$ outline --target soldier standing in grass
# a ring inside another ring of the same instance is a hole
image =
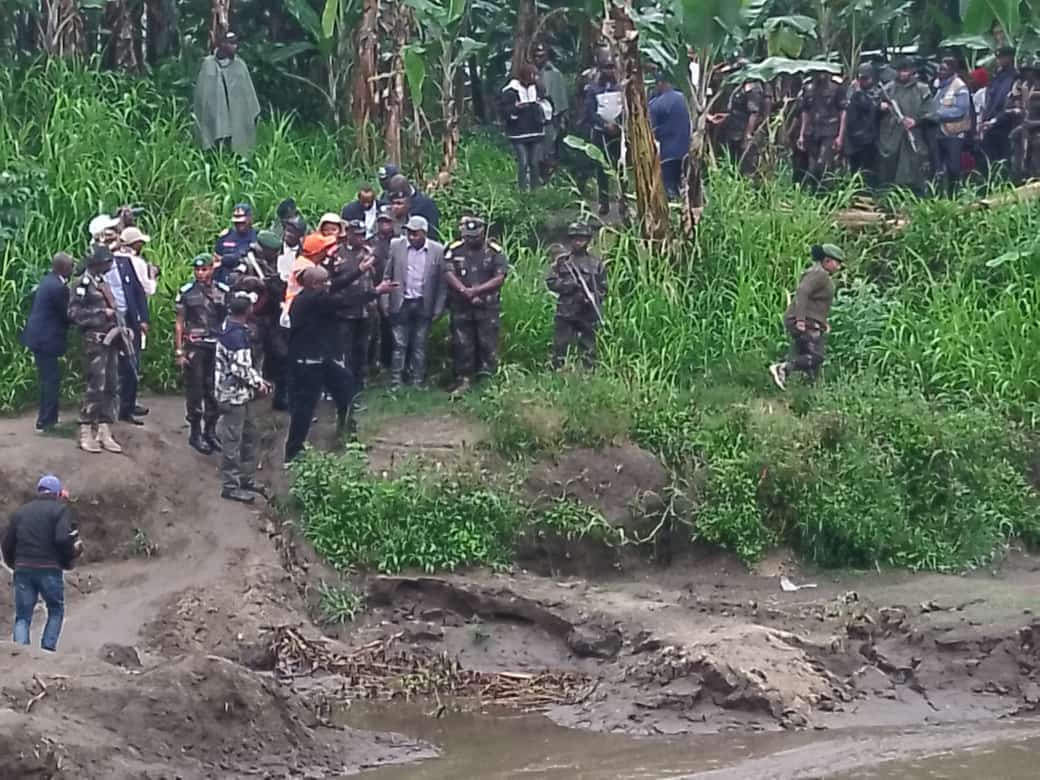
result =
[[[444,264],[444,279],[450,294],[451,320],[451,332],[454,360],[455,384],[452,392],[461,392],[469,388],[474,379],[493,376],[497,372],[500,323],[500,291],[508,272],[508,261],[498,243],[485,239],[486,224],[481,218],[471,217],[461,223],[461,240],[450,245],[445,253]]]
[[[554,323],[553,356],[552,364],[555,370],[563,366],[568,350],[574,347],[581,351],[584,364],[589,368],[596,362],[596,334],[601,321],[602,304],[607,290],[606,268],[601,258],[587,251],[594,233],[586,223],[574,223],[568,227],[569,251],[556,257],[546,278],[547,288],[558,296]]]
[[[1011,151],[1011,166],[1012,180],[1018,184],[1040,176],[1040,60],[1033,55],[1024,59],[1020,72],[1021,77],[1013,85],[1008,101],[1007,113],[1017,125],[1010,133]]]
[[[784,325],[791,337],[792,343],[789,360],[770,365],[770,372],[775,383],[782,390],[791,371],[800,371],[806,374],[811,381],[815,382],[825,357],[825,335],[830,332],[829,317],[835,293],[832,276],[840,270],[845,260],[844,251],[832,244],[812,246],[813,265],[803,273],[795,294],[784,316]]]
[[[845,137],[847,100],[845,86],[840,76],[833,76],[827,72],[818,72],[804,88],[800,100],[801,121],[797,147],[808,154],[808,176],[814,187],[820,187],[840,156]]]
[[[190,426],[189,445],[204,455],[220,450],[220,443],[216,436],[215,428],[219,418],[219,411],[214,391],[216,337],[222,330],[228,286],[213,280],[214,271],[210,255],[202,254],[193,259],[194,280],[181,287],[175,301],[175,354],[177,365],[184,373],[184,379],[187,419]]]
[[[111,250],[107,246],[96,244],[86,259],[86,269],[71,297],[68,314],[71,321],[81,328],[83,335],[82,351],[84,362],[85,391],[79,422],[79,447],[86,452],[98,453],[104,450],[115,453],[122,452],[122,448],[113,438],[108,426],[114,422],[118,375],[118,356],[123,342],[118,330],[114,297],[105,279],[106,273],[112,268],[114,260]]]

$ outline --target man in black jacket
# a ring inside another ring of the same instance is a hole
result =
[[[389,180],[388,186],[392,201],[396,198],[405,197],[408,201],[408,216],[421,216],[427,220],[429,238],[435,241],[440,241],[439,226],[439,210],[432,198],[415,188],[405,175],[397,174]]]
[[[43,277],[36,291],[27,323],[20,337],[21,343],[33,352],[39,378],[40,392],[39,411],[35,427],[36,433],[42,433],[53,428],[58,422],[59,411],[60,379],[59,358],[66,353],[67,345],[69,291],[67,285],[73,271],[74,261],[67,253],[56,253],[52,260],[50,272]]]
[[[327,271],[319,265],[301,272],[303,289],[292,301],[289,317],[291,322],[288,355],[290,366],[290,425],[285,448],[285,463],[292,461],[303,448],[316,407],[323,388],[331,394],[337,406],[337,436],[344,432],[350,407],[356,391],[356,382],[341,357],[336,316],[341,308],[355,303],[365,304],[390,291],[396,285],[388,281],[367,289],[351,285],[363,275],[370,272],[375,262],[370,254],[354,272],[341,274],[331,283]]]
[[[355,200],[345,205],[341,212],[341,217],[345,222],[360,221],[365,225],[365,238],[369,239],[373,237],[376,231],[376,220],[379,208],[374,188],[369,185],[364,185],[359,190]]]
[[[13,571],[15,614],[13,641],[25,645],[30,644],[30,626],[36,603],[41,596],[47,606],[47,619],[41,638],[41,648],[52,652],[56,650],[64,615],[64,593],[63,570],[69,569],[82,550],[70,509],[64,500],[67,496],[57,476],[47,475],[38,481],[36,498],[23,506],[12,515],[1,545],[4,561]]]

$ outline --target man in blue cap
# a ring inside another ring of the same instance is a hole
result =
[[[38,481],[36,497],[12,514],[1,544],[4,562],[13,570],[15,613],[13,639],[17,644],[30,645],[30,627],[36,603],[42,596],[47,608],[47,618],[41,639],[41,648],[52,653],[56,650],[64,615],[64,592],[63,571],[72,568],[74,561],[83,551],[73,519],[72,512],[65,500],[67,496],[58,477],[47,474]]]
[[[239,259],[245,257],[253,243],[257,242],[257,232],[253,226],[253,213],[251,205],[243,202],[238,204],[234,207],[232,219],[232,228],[225,229],[218,237],[214,249],[214,261],[230,267],[237,265]],[[216,280],[226,284],[227,280],[219,267],[216,271]]]

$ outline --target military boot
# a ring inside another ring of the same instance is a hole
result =
[[[220,439],[216,436],[215,431],[216,422],[207,422],[204,429],[203,438],[205,442],[213,452],[221,452],[222,450]]]
[[[107,423],[100,423],[98,427],[97,439],[103,449],[108,452],[113,453],[122,453],[123,449],[113,437]]]
[[[93,427],[89,424],[81,424],[79,427],[79,445],[80,449],[86,452],[94,454],[102,452],[102,446],[98,441]]]
[[[190,426],[189,445],[202,454],[207,455],[211,454],[213,450],[205,440],[202,433],[200,421],[191,421]]]

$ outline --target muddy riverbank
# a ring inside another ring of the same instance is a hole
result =
[[[947,747],[1016,726],[1040,704],[1040,619],[1034,615],[1040,560],[1016,552],[998,571],[959,576],[804,572],[780,555],[752,573],[725,555],[687,552],[668,567],[612,564],[594,576],[538,576],[528,571],[472,572],[442,577],[359,577],[349,583],[367,597],[364,613],[329,639],[311,622],[319,583],[336,579],[275,515],[220,500],[215,462],[187,449],[179,399],[154,399],[146,428],[121,431],[127,456],[83,456],[68,439],[33,436],[31,418],[0,420],[0,509],[11,510],[42,472],[60,473],[73,493],[89,553],[68,579],[67,623],[57,656],[0,643],[6,662],[0,672],[1,777],[336,777],[370,767],[433,757],[438,736],[375,720],[342,728],[329,718],[344,701],[405,695],[417,686],[388,674],[364,691],[342,674],[300,675],[273,627],[287,627],[330,658],[351,658],[371,647],[388,648],[419,670],[450,669],[444,681],[466,680],[468,694],[495,687],[495,699],[538,708],[557,725],[575,727],[574,743],[595,754],[618,733],[667,746],[666,739],[711,737],[753,777],[758,762],[794,749],[813,759],[805,764],[837,770],[824,748],[863,733],[882,733],[904,745]],[[391,418],[369,433],[374,457],[393,464],[413,450],[409,436],[434,453],[456,450],[459,426],[433,420],[425,430]],[[422,705],[438,724],[453,715],[455,704],[433,696]],[[621,448],[584,459],[610,472],[612,458],[639,456]],[[785,593],[779,575],[819,587]],[[0,613],[11,615],[10,588],[0,588]],[[864,748],[851,772],[882,756]],[[284,484],[284,475],[269,461],[261,473]],[[468,728],[495,733],[496,724],[476,718]],[[277,449],[279,433],[265,431],[265,452]],[[732,753],[743,737],[756,740],[754,751]],[[479,713],[483,703],[469,699],[460,709]],[[596,496],[617,498],[598,481]]]

